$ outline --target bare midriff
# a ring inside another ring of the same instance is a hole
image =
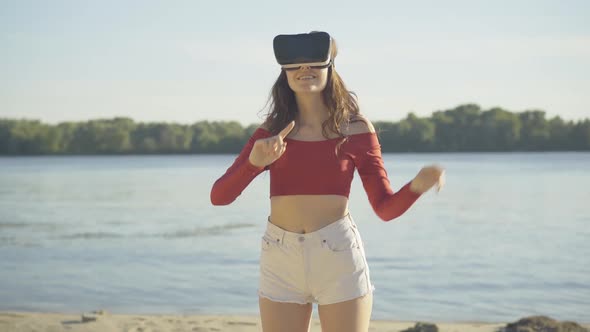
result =
[[[314,232],[340,219],[348,214],[348,198],[340,195],[287,195],[285,196],[275,196],[271,197],[271,211],[269,221],[273,224],[287,231],[301,234]]]

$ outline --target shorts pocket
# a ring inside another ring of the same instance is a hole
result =
[[[322,245],[329,250],[336,253],[341,252],[348,252],[352,250],[360,249],[358,238],[355,232],[352,227],[348,227],[345,231],[334,234],[327,236],[322,239]]]
[[[261,242],[261,249],[264,251],[266,251],[270,250],[274,247],[278,246],[280,244],[279,243],[278,239],[275,239],[270,236],[266,234],[262,237]]]

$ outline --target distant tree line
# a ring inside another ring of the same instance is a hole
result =
[[[209,153],[238,153],[258,125],[254,124],[244,127],[235,121],[217,122],[203,121],[188,125],[169,123],[135,123],[132,119],[119,117],[111,119],[100,119],[83,122],[65,122],[54,125],[45,124],[37,120],[13,119],[0,119],[0,155],[81,154],[186,154]],[[498,108],[483,110],[476,104],[465,104],[452,109],[434,112],[430,117],[419,117],[410,112],[404,120],[396,122],[374,121],[374,125],[378,133],[383,152],[463,152],[486,151],[590,151],[590,119],[576,121],[565,121],[559,117],[546,120],[544,111],[532,110],[517,113]]]

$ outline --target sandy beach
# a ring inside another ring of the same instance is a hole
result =
[[[106,332],[169,332],[179,332],[183,331],[198,332],[218,331],[237,332],[250,332],[261,331],[259,316],[237,316],[225,315],[221,316],[193,315],[123,315],[106,313],[90,315],[90,319],[97,318],[94,320],[84,322],[81,314],[41,313],[19,312],[0,312],[0,332],[65,331]],[[474,323],[436,323],[440,332],[492,332],[506,325],[502,323]],[[370,331],[381,332],[397,332],[414,326],[416,322],[387,321],[373,320],[370,326]],[[321,332],[319,320],[314,319],[311,324],[311,332]]]

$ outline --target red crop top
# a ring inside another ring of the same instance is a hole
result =
[[[235,161],[214,184],[211,191],[211,202],[215,205],[227,205],[234,201],[254,178],[265,170],[270,170],[270,196],[293,195],[308,195],[333,194],[348,197],[355,168],[357,169],[373,210],[385,222],[402,215],[421,195],[410,191],[410,181],[395,194],[391,189],[381,155],[381,150],[377,135],[371,132],[349,135],[348,140],[341,144],[337,155],[335,149],[342,138],[336,138],[319,141],[303,141],[286,138],[287,147],[283,155],[273,163],[263,168],[256,167],[249,162],[249,155],[256,140],[272,136],[270,132],[259,127],[251,137]]]

